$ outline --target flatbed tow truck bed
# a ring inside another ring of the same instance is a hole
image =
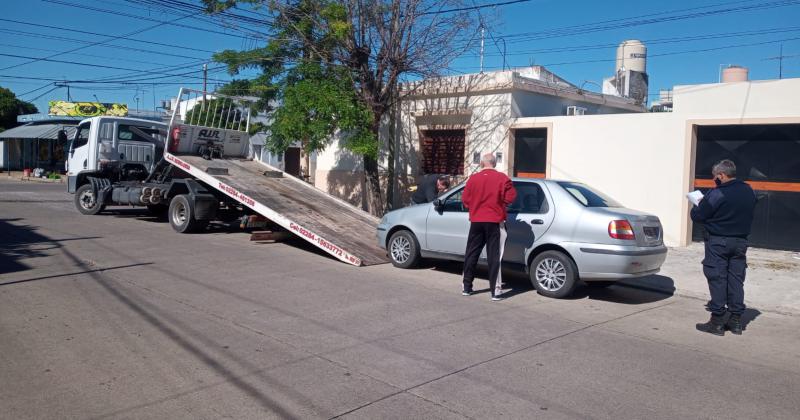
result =
[[[342,261],[356,266],[388,263],[386,251],[378,247],[375,236],[378,219],[291,176],[269,176],[269,173],[281,172],[255,161],[229,157],[221,159],[205,160],[201,156],[165,153],[167,160],[181,169],[227,195]]]

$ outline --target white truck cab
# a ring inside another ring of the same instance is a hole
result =
[[[86,183],[88,176],[97,176],[117,181],[142,180],[152,171],[155,164],[161,157],[166,142],[167,125],[159,122],[132,118],[98,116],[81,121],[70,144],[66,166],[68,181],[68,191],[73,193],[82,185]]]

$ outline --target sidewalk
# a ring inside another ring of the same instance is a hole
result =
[[[745,284],[745,302],[747,306],[759,310],[800,316],[800,253],[751,248],[747,252],[748,266]],[[670,248],[667,259],[658,275],[648,277],[644,279],[625,281],[629,284],[673,292],[682,296],[696,298],[706,301],[710,298],[707,283],[702,271],[701,263],[704,253],[703,243],[694,243],[687,247]]]
[[[67,175],[60,175],[62,179],[55,179],[37,178],[32,176],[28,177],[24,176],[22,171],[2,171],[0,174],[0,181],[21,181],[28,182],[51,183],[64,183]]]

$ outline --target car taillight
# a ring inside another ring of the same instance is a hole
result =
[[[172,129],[170,143],[168,149],[168,151],[172,153],[177,152],[180,142],[180,126],[177,126]]]
[[[610,237],[615,239],[626,240],[635,240],[635,235],[633,229],[629,222],[626,220],[614,220],[609,223],[608,228],[608,232]]]

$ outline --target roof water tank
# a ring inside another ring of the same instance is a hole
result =
[[[647,48],[640,40],[625,40],[618,46],[616,54],[616,71],[629,70],[646,73],[646,64]]]
[[[749,72],[748,68],[740,66],[732,65],[723,69],[722,74],[721,80],[723,83],[736,82],[748,81],[749,77]]]

